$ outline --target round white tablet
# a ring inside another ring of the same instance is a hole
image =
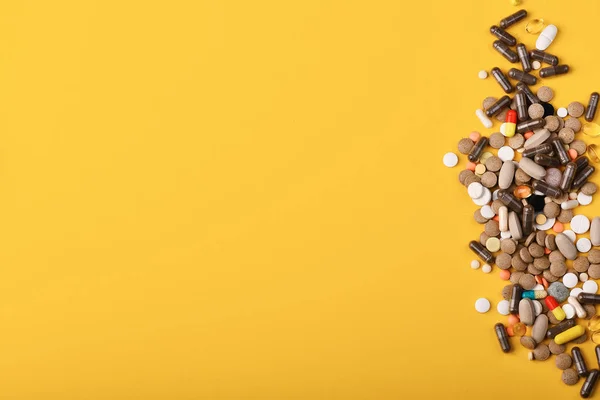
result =
[[[490,301],[485,298],[480,298],[476,300],[475,305],[475,309],[480,313],[486,313],[490,308]]]
[[[480,210],[481,215],[485,218],[490,219],[491,219],[496,215],[490,205],[484,205]]]
[[[563,107],[560,107],[557,111],[557,115],[562,118],[566,117],[568,115],[568,111],[567,108]]]
[[[477,260],[472,260],[470,264],[471,268],[474,269],[478,269],[480,266],[480,262]]]
[[[555,223],[555,218],[548,218],[545,223],[541,224],[535,224],[533,225],[537,228],[536,229],[545,231],[546,230],[550,229]]]
[[[478,182],[473,182],[469,184],[468,189],[468,193],[471,198],[474,199],[480,198],[483,194],[484,192],[484,188],[482,184]]]
[[[511,162],[514,158],[514,151],[511,147],[507,146],[503,146],[498,150],[497,154],[499,158],[503,161],[507,161],[511,160]]]
[[[589,280],[583,283],[583,292],[587,293],[591,293],[593,294],[597,293],[598,289],[598,285],[595,281],[591,280]]]
[[[584,272],[585,273],[580,273],[579,275],[579,279],[581,282],[585,282],[589,279],[589,275],[588,274]]]
[[[575,309],[571,304],[564,304],[562,307],[567,319],[572,319],[575,315],[576,314]]]
[[[570,223],[571,228],[575,233],[580,234],[586,233],[589,230],[590,226],[590,221],[586,216],[582,215],[577,215],[572,218],[572,219]]]
[[[483,70],[479,71],[478,75],[479,79],[486,79],[488,75],[487,71]]]
[[[502,123],[500,126],[499,130],[502,135],[506,136],[506,123]]]
[[[484,187],[483,190],[483,195],[477,199],[473,199],[473,201],[476,205],[481,206],[485,205],[491,202],[491,196],[492,198],[491,192],[489,189]]]
[[[576,238],[576,235],[574,231],[572,230],[564,230],[562,233],[571,239],[572,242],[575,242]]]
[[[507,239],[512,237],[512,236],[509,230],[508,231],[502,232],[501,231],[500,235],[502,239]]]
[[[443,156],[443,162],[445,166],[450,168],[456,166],[458,162],[458,157],[455,153],[449,152]]]
[[[568,273],[563,276],[562,280],[564,285],[568,288],[573,288],[577,285],[579,281],[577,276],[573,273]]]
[[[490,273],[492,269],[491,265],[487,264],[484,264],[481,269],[483,273]]]
[[[570,296],[577,297],[577,295],[583,292],[583,289],[581,288],[575,288],[571,290],[570,295]]]
[[[541,68],[541,62],[537,60],[534,60],[532,63],[532,68],[535,70],[537,70]]]
[[[582,253],[586,253],[590,251],[592,247],[591,241],[587,238],[581,238],[577,240],[576,245],[578,251]]]
[[[505,300],[501,300],[497,305],[497,311],[502,315],[508,315],[509,313],[509,301]]]
[[[587,205],[591,204],[592,200],[592,196],[584,194],[583,192],[579,192],[577,196],[577,199],[580,205]]]
[[[532,300],[533,304],[534,304],[535,314],[537,316],[541,314],[543,310],[542,304],[537,300]]]

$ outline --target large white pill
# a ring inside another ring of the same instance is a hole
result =
[[[575,308],[570,304],[566,304],[562,306],[563,311],[565,312],[567,320],[568,319],[573,319],[576,313]]]
[[[551,24],[546,27],[540,34],[536,42],[536,48],[539,50],[546,50],[552,43],[556,36],[558,31],[556,26]]]
[[[511,161],[513,160],[515,155],[514,151],[511,147],[507,146],[502,146],[498,151],[498,157],[503,161]]]
[[[509,301],[505,300],[501,300],[497,305],[497,311],[502,315],[508,315],[509,313]]]
[[[564,230],[563,233],[566,237],[567,236],[574,244],[576,240],[576,235],[574,231],[572,230]]]
[[[478,182],[473,182],[469,184],[468,189],[468,193],[471,198],[474,199],[480,198],[483,194],[484,192],[484,188],[482,184]]]
[[[562,281],[563,279],[563,284],[568,288],[574,288],[578,283],[578,276],[573,273],[568,273],[563,276]]]
[[[484,187],[483,190],[483,195],[477,199],[473,199],[473,201],[476,205],[481,206],[485,205],[491,202],[491,196],[492,198],[491,192],[489,189]]]
[[[595,281],[591,280],[589,280],[583,283],[583,292],[588,293],[594,294],[597,293],[598,289],[598,285]]]
[[[443,157],[443,162],[445,166],[451,168],[457,165],[458,161],[458,156],[451,152],[447,152]]]
[[[572,218],[572,219],[570,223],[571,228],[575,233],[580,234],[586,233],[589,230],[590,226],[590,221],[586,216],[582,215],[577,215]]]
[[[557,115],[562,118],[566,117],[568,114],[568,110],[566,108],[562,107],[560,107],[557,111]]]
[[[477,109],[475,113],[476,113],[476,115],[484,126],[486,128],[490,129],[493,125],[492,121],[489,119],[481,109]]]
[[[492,219],[495,215],[495,214],[492,208],[488,205],[484,205],[480,210],[481,215],[485,218],[490,219]]]
[[[585,193],[579,192],[577,196],[577,199],[580,205],[587,205],[591,204],[592,200],[592,196],[584,194]]]
[[[578,251],[582,253],[586,253],[590,251],[592,247],[591,241],[587,238],[581,238],[577,240],[576,245]]]
[[[480,298],[476,300],[475,305],[475,309],[480,313],[486,313],[490,308],[490,301],[485,298]]]
[[[537,230],[542,230],[544,231],[550,229],[555,223],[555,218],[548,218],[545,223],[541,224],[534,224]]]

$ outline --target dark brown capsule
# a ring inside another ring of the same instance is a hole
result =
[[[539,99],[524,82],[520,82],[516,84],[516,88],[519,90],[523,91],[527,97],[528,101],[532,104],[540,103]]]
[[[548,154],[552,152],[553,150],[553,146],[549,143],[544,143],[540,145],[526,150],[522,153],[523,158],[524,157],[532,158],[535,156],[539,154]]]
[[[595,352],[597,361],[599,366],[600,366],[600,345],[597,345],[595,348]]]
[[[575,160],[575,162],[577,166],[577,171],[581,171],[584,168],[589,165],[589,159],[585,156],[581,156]]]
[[[548,196],[555,198],[556,198],[560,197],[562,193],[560,189],[550,185],[544,181],[536,180],[532,183],[532,187],[536,190],[541,192]]]
[[[536,163],[545,167],[558,167],[561,165],[560,160],[547,154],[537,154],[534,156],[534,160]]]
[[[598,103],[600,96],[597,92],[593,92],[590,96],[590,98],[587,109],[585,115],[585,120],[589,122],[591,122],[594,118],[598,104]]]
[[[468,159],[473,162],[476,162],[480,157],[484,149],[488,143],[488,138],[486,137],[481,137],[479,141],[474,145],[470,152],[468,156]]]
[[[522,218],[522,228],[524,236],[528,236],[533,230],[533,228],[535,213],[534,207],[528,204],[523,207]],[[556,196],[551,196],[554,197]]]
[[[555,56],[540,50],[535,49],[537,50],[532,50],[529,54],[530,58],[544,63],[549,64],[552,66],[557,66],[559,61],[557,56]]]
[[[491,117],[499,113],[506,108],[509,108],[512,102],[512,100],[509,96],[505,95],[498,100],[487,109],[485,113],[489,117]]]
[[[587,166],[577,173],[572,184],[571,189],[578,189],[586,183],[588,178],[592,175],[596,168],[590,165],[587,165]]]
[[[514,63],[518,62],[518,55],[503,42],[498,40],[496,40],[493,44],[494,49],[500,53],[505,58],[512,63]]]
[[[539,119],[534,119],[518,123],[516,127],[516,131],[519,133],[530,131],[532,131],[536,129],[541,128],[545,125],[546,121],[542,118],[537,118]]]
[[[589,371],[586,379],[583,384],[579,395],[583,398],[587,398],[591,396],[597,383],[600,372],[596,368]]]
[[[493,256],[482,244],[477,241],[471,241],[469,244],[469,248],[479,257],[484,261],[488,263],[492,263],[494,259]]]
[[[527,99],[525,94],[523,91],[519,90],[515,95],[516,109],[518,116],[518,120],[522,122],[526,120],[530,117],[528,116]]]
[[[575,177],[577,168],[577,164],[573,162],[568,162],[570,163],[567,163],[564,171],[562,177],[560,184],[560,189],[564,191],[569,191]]]
[[[498,199],[500,199],[502,203],[510,209],[518,214],[522,212],[523,208],[523,204],[511,193],[505,190],[500,190],[498,193]]]
[[[509,46],[515,46],[516,44],[516,38],[507,32],[503,29],[495,25],[494,25],[490,27],[490,32],[495,36],[501,41],[505,43]]]
[[[502,351],[506,353],[510,352],[511,348],[511,346],[508,338],[508,334],[505,327],[502,323],[497,323],[495,326],[495,332],[501,347]]]
[[[588,370],[580,348],[576,346],[572,348],[572,355],[578,375],[581,377],[583,377],[587,376],[588,372]]]
[[[522,298],[523,290],[522,286],[518,284],[515,284],[512,289],[510,302],[509,305],[509,312],[514,315],[518,314],[519,310],[519,302],[520,302]]]
[[[542,78],[553,77],[551,76],[561,75],[567,73],[569,70],[569,66],[565,64],[561,65],[549,67],[544,68],[539,71],[539,76]]]
[[[558,335],[559,334],[575,326],[577,322],[573,319],[569,319],[571,320],[566,320],[558,324],[553,327],[548,329],[546,334],[547,338],[552,339]]]
[[[596,294],[582,292],[577,295],[577,300],[582,304],[600,304],[600,295],[596,295]]]
[[[502,72],[498,67],[494,67],[491,71],[492,75],[504,91],[506,93],[510,93],[514,91],[514,88],[508,79]]]
[[[514,13],[500,21],[500,27],[504,29],[505,29],[523,19],[527,17],[527,11],[523,9],[515,13]]]
[[[508,73],[508,76],[514,79],[525,83],[528,85],[534,85],[538,82],[536,77],[532,75],[522,71],[515,68],[511,68]]]
[[[530,72],[532,69],[532,67],[530,59],[529,54],[524,44],[520,43],[521,44],[518,44],[516,48],[517,52],[519,58],[524,72]]]
[[[551,141],[551,143],[554,148],[554,150],[561,164],[563,165],[567,164],[570,160],[570,158],[562,143],[561,139],[557,138],[556,138]]]

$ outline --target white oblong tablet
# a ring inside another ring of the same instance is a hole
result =
[[[489,189],[484,187],[484,191],[483,195],[479,198],[477,199],[473,199],[474,203],[479,206],[483,206],[491,202],[491,196],[492,198],[491,192]]]
[[[585,282],[589,279],[589,275],[588,274],[584,272],[585,273],[580,273],[579,275],[579,279],[581,282]]]
[[[458,157],[455,153],[449,152],[443,156],[443,162],[445,166],[451,168],[457,165],[458,163]]]
[[[503,161],[512,161],[514,158],[514,154],[515,156],[514,150],[510,147],[508,146],[504,146],[499,149],[497,154],[499,158]]]
[[[575,233],[580,234],[586,233],[589,230],[590,226],[590,221],[586,216],[582,215],[575,215],[572,219],[570,223],[571,228]]]
[[[561,107],[557,110],[557,115],[562,118],[566,117],[568,115],[568,111],[567,108]]]
[[[566,236],[574,243],[575,243],[576,239],[576,235],[574,231],[570,230],[564,230],[562,233]]]
[[[569,200],[564,202],[560,205],[562,210],[568,210],[576,208],[579,204],[580,203],[576,200]]]
[[[496,215],[490,205],[484,205],[480,210],[481,215],[485,218],[490,219],[491,219]]]
[[[497,305],[497,311],[502,315],[508,315],[509,313],[509,302],[506,300],[501,300]]]
[[[598,289],[598,285],[595,281],[591,280],[589,280],[583,283],[583,292],[588,293],[594,294],[597,293]]]
[[[586,253],[590,251],[592,247],[591,241],[587,238],[581,238],[577,240],[576,245],[578,251],[582,253]]]
[[[570,296],[577,297],[577,295],[583,292],[583,289],[581,288],[575,288],[571,290],[570,295]]]
[[[475,305],[475,309],[480,313],[486,313],[490,308],[490,301],[485,298],[480,298],[476,300]]]
[[[555,38],[557,34],[558,30],[556,26],[551,24],[546,27],[540,34],[536,42],[536,48],[539,50],[546,50],[551,44]]]
[[[567,319],[571,319],[575,317],[576,312],[574,307],[570,304],[564,304],[562,307],[563,311],[565,312],[566,316]]]
[[[573,288],[577,285],[579,281],[577,276],[573,273],[568,273],[563,276],[562,280],[564,285],[568,288]]]
[[[471,198],[474,199],[480,198],[483,194],[484,192],[484,188],[482,184],[478,182],[473,182],[469,184],[468,189],[468,193]]]
[[[477,109],[475,113],[478,118],[485,128],[492,128],[493,124],[492,122],[485,114],[482,109]]]
[[[543,309],[542,304],[537,300],[532,300],[534,307],[535,311],[535,315],[538,316],[542,313]]]
[[[550,229],[555,223],[555,218],[548,218],[545,223],[541,224],[535,224],[533,225],[537,228],[536,229],[545,231],[546,230]]]
[[[577,196],[577,201],[578,201],[580,205],[587,205],[591,204],[592,200],[592,196],[584,194],[585,193],[579,192]]]

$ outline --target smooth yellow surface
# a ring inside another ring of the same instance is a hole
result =
[[[473,113],[485,96],[502,94],[494,79],[478,80],[478,70],[510,65],[491,49],[490,26],[516,10],[508,1],[365,1],[315,0],[293,1],[18,0],[0,2],[0,240],[0,399],[20,400],[71,399],[468,399],[547,398],[578,398],[579,387],[565,387],[552,361],[532,362],[513,339],[514,353],[503,355],[493,333],[493,324],[505,320],[494,311],[503,286],[496,267],[489,275],[471,269],[467,243],[481,232],[472,217],[475,208],[456,178],[465,160],[452,170],[442,166],[442,156],[473,129],[484,131]],[[586,103],[590,92],[600,89],[597,44],[598,2],[528,1],[521,5],[560,29],[551,51],[573,67],[568,75],[547,81],[556,91],[556,106],[576,100]],[[490,313],[477,315],[473,302],[482,295],[493,301]],[[510,31],[532,46],[522,22]],[[599,211],[597,200],[584,211],[590,217]],[[595,363],[589,344],[584,351],[590,365]]]

